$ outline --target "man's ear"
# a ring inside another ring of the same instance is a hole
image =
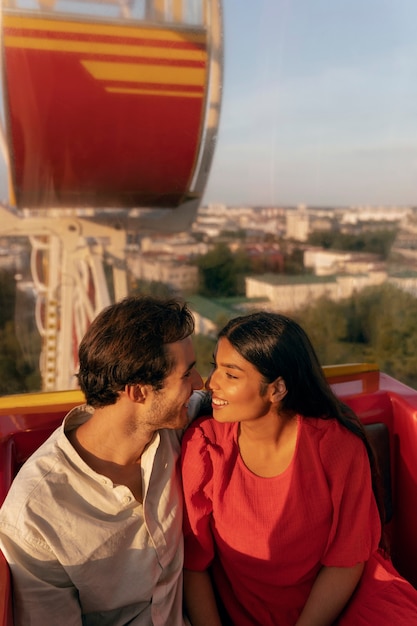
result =
[[[287,393],[286,383],[282,377],[278,377],[272,384],[272,391],[271,398],[273,402],[280,402],[284,398]]]
[[[148,386],[140,384],[136,384],[132,385],[125,385],[125,392],[128,398],[133,402],[143,402],[146,398],[148,394]]]

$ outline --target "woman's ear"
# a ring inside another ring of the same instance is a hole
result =
[[[272,384],[272,395],[271,397],[273,402],[280,402],[285,396],[287,392],[287,390],[285,382],[283,378],[282,377],[278,377]]]

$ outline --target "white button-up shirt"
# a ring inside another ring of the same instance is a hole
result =
[[[157,432],[141,458],[143,504],[138,503],[125,485],[115,485],[106,477],[95,472],[82,460],[64,434],[88,419],[93,409],[83,406],[72,410],[62,424],[25,464],[18,474],[0,511],[0,545],[10,565],[14,586],[15,624],[19,626],[126,626],[182,626],[186,623],[182,615],[182,577],[183,555],[182,528],[182,493],[176,465],[180,449],[180,434],[172,429]]]

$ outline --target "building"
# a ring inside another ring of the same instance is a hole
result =
[[[195,333],[210,336],[214,338],[216,337],[219,329],[232,317],[238,315],[231,308],[213,299],[209,299],[198,295],[192,295],[187,300],[194,317],[195,323]]]
[[[286,216],[286,239],[293,239],[297,241],[307,241],[310,230],[309,215],[305,205],[301,205],[295,210],[288,210]]]
[[[304,268],[312,270],[315,275],[320,276],[327,276],[342,273],[353,273],[351,274],[364,273],[381,268],[381,261],[378,255],[370,253],[352,252],[348,251],[328,250],[320,248],[309,248],[304,251]]]
[[[387,282],[394,285],[398,288],[410,294],[415,297],[417,297],[417,272],[409,270],[390,275]]]
[[[177,293],[184,294],[195,292],[198,286],[198,267],[171,260],[155,257],[150,257],[138,255],[130,255],[127,259],[127,267],[136,278],[149,282],[159,282],[169,287]]]
[[[377,271],[361,274],[349,274],[329,276],[300,275],[296,276],[289,276],[273,274],[266,274],[262,276],[246,277],[246,298],[264,298],[268,300],[268,306],[276,310],[291,312],[307,305],[322,297],[337,301],[349,297],[354,293],[367,287],[381,284],[386,281],[387,275],[385,271]]]
[[[154,236],[156,237],[146,236],[141,238],[140,249],[142,254],[149,254],[149,253],[162,255],[163,254],[168,255],[177,260],[182,259],[182,260],[206,254],[212,246],[204,242],[199,242],[187,234],[179,234],[181,235]]]

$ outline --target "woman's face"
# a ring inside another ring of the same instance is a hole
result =
[[[212,394],[213,417],[218,421],[225,422],[238,422],[254,420],[272,413],[276,416],[276,406],[274,409],[272,401],[274,388],[274,383],[266,385],[260,372],[237,352],[226,338],[221,338],[218,342],[214,357],[215,359],[214,367],[206,383],[206,388],[210,390]]]

